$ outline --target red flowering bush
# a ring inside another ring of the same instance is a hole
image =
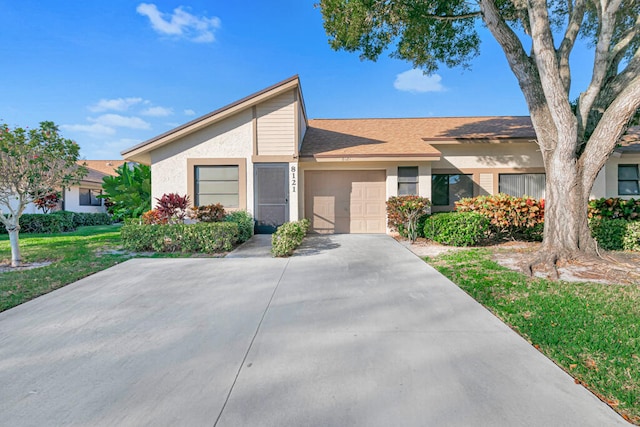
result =
[[[166,219],[167,222],[172,223],[183,223],[185,218],[187,215],[187,210],[190,203],[188,195],[181,196],[176,193],[171,193],[169,194],[164,194],[160,199],[156,198],[157,203],[156,205],[156,209],[162,217]]]
[[[417,196],[410,195],[408,196],[395,196],[388,199],[386,203],[387,216],[388,224],[390,228],[397,231],[402,235],[406,235],[412,242],[416,240],[421,229],[420,224],[421,219],[427,214],[431,203],[429,199]]]
[[[57,207],[61,199],[61,193],[54,190],[53,192],[35,199],[33,202],[35,206],[39,209],[41,209],[44,214],[48,213]]]

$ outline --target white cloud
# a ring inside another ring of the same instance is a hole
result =
[[[142,98],[129,97],[129,98],[102,99],[94,105],[88,107],[89,110],[93,112],[116,111],[126,111],[132,106],[143,102]]]
[[[145,3],[140,3],[136,9],[139,14],[148,17],[153,28],[159,34],[185,38],[194,42],[203,43],[210,43],[215,41],[214,33],[220,26],[220,19],[216,17],[195,16],[187,12],[180,6],[173,10],[173,13],[166,13],[160,12],[155,4]]]
[[[88,118],[89,121],[97,124],[112,127],[121,127],[133,129],[150,129],[151,127],[150,123],[147,122],[138,117],[132,116],[124,116],[116,114],[105,114],[95,118]]]
[[[154,106],[156,107],[150,107],[142,111],[140,114],[147,116],[158,117],[164,117],[168,116],[173,115],[173,111],[171,108],[167,108],[159,106]]]
[[[195,116],[196,114],[196,112],[192,109],[185,109],[183,112],[184,115],[187,116]]]
[[[89,125],[83,124],[67,125],[63,125],[60,127],[67,131],[76,132],[81,132],[88,133],[94,135],[113,135],[116,131],[111,127],[101,123],[94,123]]]
[[[420,69],[412,69],[397,75],[393,86],[398,90],[403,91],[424,93],[425,92],[440,92],[445,90],[445,88],[441,83],[442,78],[439,74],[425,75]]]

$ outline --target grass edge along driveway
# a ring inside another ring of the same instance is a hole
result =
[[[617,411],[628,421],[640,426],[640,285],[610,285],[594,283],[553,282],[545,279],[531,278],[501,266],[491,259],[491,252],[486,249],[473,249],[424,259],[431,265],[492,312],[573,377],[577,383],[582,384]]]
[[[120,225],[111,225],[107,226],[87,226],[78,228],[75,232],[52,234],[20,234],[20,246],[23,263],[52,262],[43,267],[26,270],[9,271],[0,273],[0,312],[16,306],[126,260],[132,256],[117,251],[120,247]],[[0,235],[0,264],[8,264],[10,257],[10,249],[8,235]]]

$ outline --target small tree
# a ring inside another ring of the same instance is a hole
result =
[[[72,140],[63,138],[59,133],[58,127],[51,121],[40,122],[40,128],[28,130],[18,127],[11,129],[5,124],[0,125],[0,206],[7,214],[0,217],[9,234],[11,249],[11,266],[18,266],[21,260],[19,246],[19,220],[27,205],[51,193],[51,189],[77,184],[87,173],[86,167],[77,165],[79,146]]]
[[[130,164],[125,163],[115,170],[118,175],[104,177],[102,186],[104,191],[103,195],[97,196],[106,200],[106,204],[110,213],[118,220],[126,218],[136,218],[140,216],[151,209],[151,171],[149,166],[145,165],[135,164],[132,168]]]
[[[42,210],[45,215],[57,207],[61,199],[61,194],[59,191],[51,190],[50,193],[40,197],[34,200],[33,202],[38,209]]]

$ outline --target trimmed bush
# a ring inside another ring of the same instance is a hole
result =
[[[491,231],[498,236],[505,236],[511,238],[527,238],[528,235],[535,240],[541,239],[542,227],[539,225],[544,223],[544,200],[538,200],[527,197],[515,197],[500,193],[496,195],[480,196],[473,198],[464,198],[459,201],[455,202],[457,212],[476,212],[488,218],[490,222]]]
[[[23,214],[20,218],[19,222],[20,226],[20,233],[34,233],[49,234],[66,232],[75,230],[76,226],[74,224],[74,212],[59,211],[48,214]],[[0,233],[7,234],[7,230],[4,226],[0,226]]]
[[[220,203],[202,206],[195,206],[191,208],[190,213],[190,218],[201,222],[219,222],[224,220],[225,216],[225,211],[223,205]]]
[[[133,251],[208,253],[213,253],[231,250],[237,241],[238,235],[238,225],[232,222],[210,223],[153,225],[136,223],[135,221],[127,221],[121,230],[121,236],[124,248]]]
[[[113,223],[112,217],[106,213],[81,213],[73,212],[73,222],[76,227],[85,226],[110,225]]]
[[[224,218],[224,222],[230,222],[238,224],[238,242],[240,243],[244,242],[248,240],[253,236],[254,232],[254,220],[252,216],[246,211],[234,211],[227,214]]]
[[[602,219],[613,219],[640,220],[640,200],[631,199],[627,200],[618,198],[603,198],[595,200],[589,200],[589,218]]]
[[[589,223],[593,237],[601,248],[607,250],[621,250],[640,251],[640,221],[628,221],[621,219],[594,218]]]
[[[391,229],[399,232],[401,236],[407,237],[413,242],[418,237],[422,237],[423,226],[428,209],[431,205],[429,199],[411,195],[405,196],[397,196],[391,197],[387,200],[386,205],[388,224]]]
[[[301,243],[308,230],[311,222],[307,219],[303,219],[298,221],[285,223],[276,229],[276,231],[272,236],[272,254],[277,257],[290,256],[293,252]]]
[[[445,245],[456,246],[474,246],[487,236],[489,229],[489,220],[483,215],[473,212],[448,212],[435,214],[431,216],[425,221],[424,232],[426,238]]]

